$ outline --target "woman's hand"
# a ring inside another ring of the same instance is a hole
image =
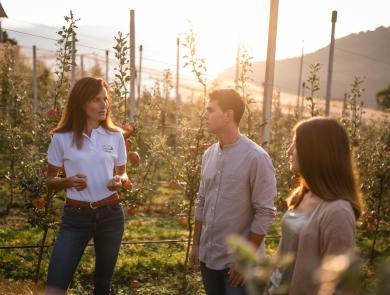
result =
[[[128,179],[127,175],[121,175],[123,176],[117,175],[115,175],[107,184],[107,188],[111,191],[115,191],[121,188],[128,190],[132,188],[132,184],[130,180]]]
[[[119,175],[115,175],[107,184],[107,186],[108,190],[113,191],[115,191],[121,188],[122,187],[122,183],[121,178]]]
[[[122,187],[127,190],[131,190],[132,188],[132,184],[130,180],[127,176],[127,174],[125,177],[121,177]]]
[[[87,186],[87,176],[83,174],[79,173],[75,175],[68,177],[59,177],[59,175],[63,167],[59,167],[49,164],[48,165],[46,183],[48,188],[57,190],[70,188],[74,188],[78,191],[84,190]]]
[[[73,187],[78,191],[84,190],[87,186],[87,176],[84,175],[79,173],[73,176],[67,178],[70,184],[70,187]]]
[[[115,171],[116,175],[108,182],[107,187],[110,191],[115,191],[118,189],[122,188],[127,190],[131,190],[132,186],[132,184],[127,175],[126,170],[126,165],[121,165],[123,166],[117,166],[115,167]]]

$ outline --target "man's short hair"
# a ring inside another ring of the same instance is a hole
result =
[[[217,101],[222,110],[223,111],[232,110],[234,114],[234,120],[238,126],[245,110],[245,104],[242,98],[235,90],[231,89],[219,89],[221,90],[216,90],[209,94],[210,101]]]

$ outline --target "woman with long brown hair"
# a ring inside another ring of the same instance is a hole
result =
[[[355,223],[361,212],[361,200],[351,154],[349,141],[346,131],[335,119],[316,117],[298,123],[294,129],[293,141],[288,151],[291,158],[290,170],[300,176],[300,185],[287,200],[288,208],[281,221],[282,235],[278,250],[278,255],[294,254],[294,261],[287,267],[276,269],[271,276],[268,290],[268,294],[275,294],[283,286],[288,288],[288,294],[318,294],[320,284],[314,277],[315,271],[321,264],[326,256],[346,254],[353,253],[355,245]]]
[[[72,89],[64,111],[52,138],[48,151],[48,162],[47,185],[51,189],[66,189],[66,204],[64,208],[60,229],[56,239],[49,266],[46,294],[66,294],[75,271],[87,244],[93,237],[95,250],[94,294],[110,294],[112,276],[118,255],[124,229],[124,216],[117,190],[121,188],[128,188],[131,184],[126,173],[126,152],[124,139],[120,128],[114,125],[111,118],[110,99],[108,95],[108,85],[103,80],[90,77],[86,77],[79,80]],[[61,169],[65,170],[66,177],[58,177]]]

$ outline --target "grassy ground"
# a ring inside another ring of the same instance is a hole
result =
[[[172,277],[176,277],[182,267],[185,246],[182,242],[169,244],[123,245],[118,260],[114,281],[114,285],[124,288],[132,286],[139,291],[135,294],[144,294],[142,290],[172,284]],[[185,227],[180,225],[176,217],[140,214],[126,218],[126,228],[123,241],[140,241],[177,239],[184,240],[187,232]],[[24,279],[32,279],[37,257],[37,250],[19,249],[21,250],[0,250],[0,274],[3,278]],[[31,228],[26,222],[25,218],[22,214],[12,215],[3,219],[0,225],[0,240],[7,245],[26,245],[38,244],[42,235],[40,230]],[[83,294],[90,286],[94,264],[94,252],[93,247],[87,247],[79,266],[72,285],[74,294]],[[45,279],[51,248],[45,251],[41,278]],[[48,244],[54,240],[54,231],[49,231]],[[174,283],[179,284],[180,280]]]
[[[173,243],[169,244],[147,244],[123,245],[119,256],[114,277],[114,286],[118,294],[174,294],[175,290],[180,290],[183,279],[183,263],[185,256],[185,243]],[[0,290],[6,290],[11,284],[13,290],[18,294],[39,294],[38,290],[41,290],[42,282],[36,286],[30,281],[33,277],[38,253],[37,249],[22,249],[18,250],[0,250]],[[126,227],[123,241],[182,240],[187,238],[187,228],[180,224],[178,217],[165,214],[147,213],[136,213],[135,216],[126,216]],[[0,220],[0,240],[7,245],[29,245],[38,244],[42,236],[42,232],[38,229],[31,228],[26,221],[26,217],[15,208],[10,215]],[[71,294],[84,294],[92,289],[92,276],[94,264],[94,252],[93,247],[87,247],[76,273],[71,290]],[[203,294],[199,273],[191,273],[187,277],[191,294]],[[42,267],[41,278],[45,279],[51,247],[45,251]],[[277,245],[278,239],[270,239],[267,245],[267,252],[271,254]],[[49,231],[48,244],[53,243],[55,236],[54,231]],[[273,235],[277,234],[277,229],[273,228],[270,234]],[[5,294],[11,294],[8,290]]]
[[[183,263],[185,256],[185,243],[178,243],[162,244],[128,244],[122,245],[114,276],[113,285],[117,294],[204,294],[199,273],[193,273],[187,274],[188,288],[186,293],[180,291],[184,278]],[[44,253],[40,281],[37,285],[32,282],[35,272],[38,250],[34,249],[0,250],[0,294],[42,294],[43,284],[46,277],[51,248],[47,248]],[[180,224],[180,219],[175,215],[170,215],[166,212],[144,210],[126,218],[126,227],[123,241],[183,240],[187,238],[187,227]],[[19,209],[14,208],[9,215],[0,219],[0,240],[2,245],[31,245],[40,243],[43,231],[31,227],[26,220],[27,216]],[[71,286],[70,294],[89,294],[92,289],[92,279],[94,264],[94,252],[93,247],[87,247],[76,273]],[[382,237],[377,249],[381,254],[372,265],[366,262],[363,266],[365,277],[363,282],[365,289],[369,290],[376,282],[375,264],[390,255],[388,247],[389,238]],[[278,242],[280,218],[279,216],[268,234],[273,238],[266,239],[266,251],[269,256],[275,254]],[[357,242],[363,256],[368,258],[371,241],[363,235],[359,233]],[[47,244],[51,244],[55,237],[55,232],[51,229],[48,235]],[[158,208],[161,203],[150,207]],[[162,198],[161,202],[168,201]]]

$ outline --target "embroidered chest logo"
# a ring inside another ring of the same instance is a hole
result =
[[[111,145],[103,145],[103,148],[104,152],[112,154],[114,153],[114,147]]]

